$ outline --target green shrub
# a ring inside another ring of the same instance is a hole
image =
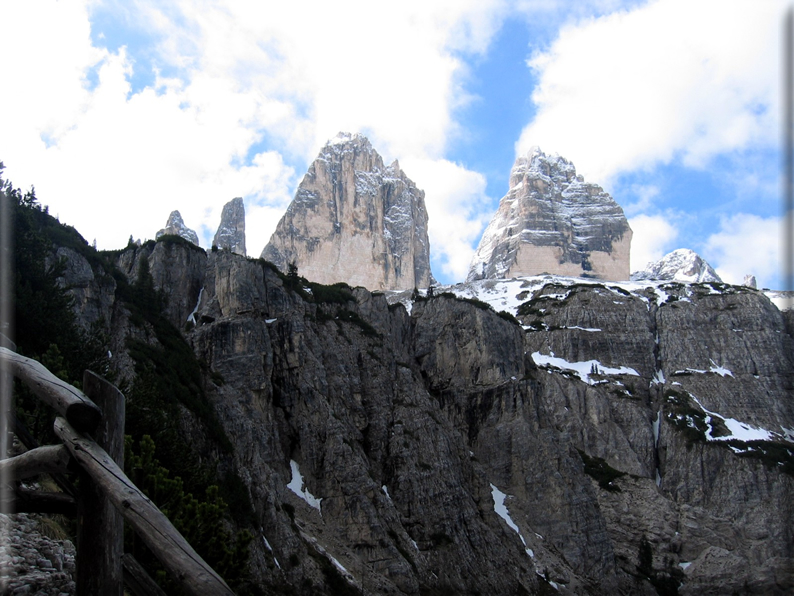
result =
[[[611,467],[604,459],[587,455],[584,451],[577,449],[584,465],[584,470],[586,474],[598,482],[599,487],[611,492],[621,492],[620,487],[611,483],[616,479],[626,475],[622,472]]]
[[[245,529],[233,536],[225,529],[223,519],[229,508],[220,496],[218,487],[214,485],[206,487],[204,499],[198,499],[191,493],[186,491],[181,476],[171,477],[171,473],[155,457],[155,443],[148,434],[139,441],[137,453],[131,436],[125,440],[125,468],[130,479],[158,506],[201,557],[232,586],[246,579],[249,554],[249,545],[254,536]],[[132,553],[153,575],[163,578],[162,567],[134,533],[130,530],[125,532],[125,550]],[[166,577],[163,587],[170,591],[177,591],[179,587]]]

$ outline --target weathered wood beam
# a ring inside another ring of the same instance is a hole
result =
[[[225,582],[195,551],[162,512],[141,492],[112,460],[108,454],[92,440],[80,435],[65,419],[58,417],[55,422],[54,430],[81,466],[86,470],[96,484],[110,499],[126,520],[165,567],[179,583],[186,593],[195,596],[229,596],[234,594]]]
[[[76,578],[76,596],[123,596],[123,571],[121,558],[123,554],[124,532],[124,519],[108,497],[92,479],[86,470],[80,469],[80,477],[78,503]],[[102,410],[104,414],[93,434],[98,446],[102,448],[121,470],[124,464],[125,397],[112,383],[86,369],[83,378],[83,390]]]
[[[125,584],[135,596],[168,596],[149,575],[146,571],[131,554],[125,552],[122,557]]]
[[[8,364],[9,369],[12,374],[23,381],[42,401],[55,409],[58,413],[66,418],[74,428],[81,432],[95,430],[102,416],[101,410],[82,392],[54,375],[38,362],[20,355],[4,347],[0,347],[0,360]]]
[[[12,436],[10,432],[10,414],[12,410],[13,376],[6,361],[0,358],[0,460],[6,459],[9,455],[12,442]],[[12,512],[13,498],[10,481],[0,472],[0,512],[5,513]],[[0,346],[16,352],[16,345],[4,334],[0,332]],[[4,272],[0,272],[1,279]],[[0,322],[3,318],[0,313]],[[0,282],[0,288],[2,288],[2,282]],[[0,202],[5,203],[1,198]],[[3,260],[2,254],[0,260]]]
[[[24,488],[18,486],[11,495],[9,502],[5,503],[3,511],[19,513],[37,513],[60,514],[71,516],[75,516],[77,511],[76,501],[70,496],[63,493],[38,491]]]
[[[32,436],[23,423],[14,412],[10,417],[13,424],[14,433],[20,441],[29,451],[39,447],[38,441]],[[73,497],[77,497],[77,490],[74,486],[63,474],[57,473],[50,473],[51,477],[63,492]]]
[[[0,461],[0,477],[6,482],[11,482],[45,473],[50,474],[68,473],[71,457],[67,448],[63,445],[49,445],[30,450],[17,456]]]

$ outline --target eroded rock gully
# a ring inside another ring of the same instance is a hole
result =
[[[205,363],[205,390],[234,449],[232,455],[219,455],[196,426],[195,444],[206,446],[205,458],[237,471],[252,499],[256,520],[250,572],[267,593],[464,594],[609,593],[786,594],[794,588],[792,451],[794,345],[783,316],[761,293],[744,287],[675,284],[633,292],[603,285],[546,286],[526,298],[519,324],[480,305],[445,295],[415,300],[410,311],[379,293],[339,288],[342,300],[325,300],[294,288],[269,265],[221,250],[208,254],[186,245],[131,249],[117,260],[132,280],[145,256],[155,285],[168,295],[168,317],[183,330],[198,359]],[[120,304],[106,305],[108,328],[120,350],[133,329]],[[591,362],[588,372],[577,372],[573,364]],[[120,373],[133,373],[119,355]]]

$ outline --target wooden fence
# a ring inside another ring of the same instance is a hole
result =
[[[123,537],[124,519],[129,524],[188,595],[195,596],[234,595],[227,584],[195,551],[162,512],[132,482],[123,472],[124,442],[124,396],[116,387],[90,371],[86,371],[83,380],[84,392],[57,378],[41,364],[0,346],[0,364],[29,387],[38,398],[58,412],[53,429],[63,444],[38,447],[25,440],[28,451],[15,457],[0,460],[0,479],[7,483],[48,472],[65,489],[65,493],[39,493],[17,489],[13,497],[25,511],[59,512],[76,510],[78,524],[76,570],[77,596],[122,596],[124,584],[138,596],[163,593],[132,557],[123,553]],[[76,490],[65,477],[65,473],[77,473],[80,481]]]

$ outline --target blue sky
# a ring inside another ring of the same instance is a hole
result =
[[[181,0],[166,4],[152,0],[42,0],[0,5],[0,19],[14,25],[0,40],[2,55],[16,57],[4,63],[4,80],[13,82],[13,92],[0,96],[0,159],[6,164],[6,177],[24,189],[34,184],[43,204],[101,248],[123,247],[129,237],[151,239],[175,208],[209,246],[224,203],[237,195],[246,198],[248,253],[258,257],[318,149],[339,131],[364,132],[387,162],[398,158],[404,171],[427,193],[433,274],[445,284],[463,280],[480,237],[507,188],[511,163],[533,145],[571,160],[586,180],[604,186],[624,209],[634,231],[632,271],[676,248],[692,248],[709,261],[728,282],[740,283],[745,274],[755,274],[763,287],[780,287],[781,213],[779,178],[780,38],[785,1],[779,0],[686,0],[556,2],[549,0],[407,0],[397,5],[359,1],[252,2],[227,0]]]

